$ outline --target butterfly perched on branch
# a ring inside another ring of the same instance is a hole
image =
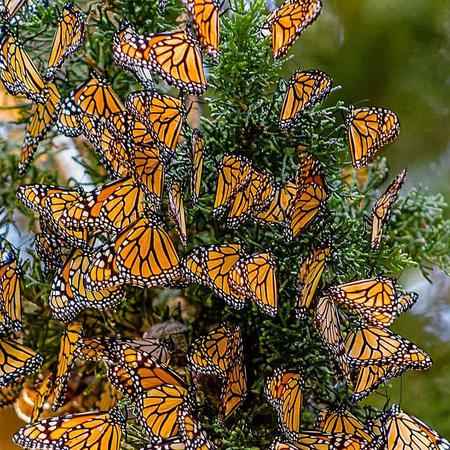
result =
[[[395,113],[385,108],[371,107],[354,108],[350,105],[348,114],[345,121],[348,141],[353,167],[358,168],[364,167],[370,162],[378,149],[394,141],[398,136],[400,132],[400,126],[398,118]]]
[[[270,31],[272,39],[272,51],[276,60],[285,55],[297,38],[301,35],[303,31],[317,19],[322,9],[322,4],[321,0],[286,0],[283,4],[272,12],[265,21],[261,28]]]
[[[199,374],[206,374],[218,376],[222,380],[219,413],[219,418],[224,421],[239,409],[246,398],[248,388],[246,370],[244,362],[242,335],[240,327],[227,323],[223,323],[214,328],[207,334],[200,337],[193,342],[187,354],[188,363],[192,373],[196,375],[197,379]]]
[[[134,72],[138,75],[150,71],[156,72],[168,83],[188,92],[197,95],[204,93],[206,89],[206,82],[201,53],[195,41],[187,31],[179,29],[174,31],[146,36],[138,34],[126,21],[113,37],[113,55],[116,62],[119,66]],[[144,79],[144,83],[152,80]],[[178,55],[183,55],[180,59]]]

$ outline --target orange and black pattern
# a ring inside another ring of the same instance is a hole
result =
[[[201,46],[204,50],[212,59],[217,60],[219,55],[219,16],[220,12],[219,7],[219,3],[215,0],[187,0],[186,5],[187,10],[192,20]]]
[[[74,450],[79,449],[93,450],[100,449],[119,450],[121,442],[123,431],[125,427],[125,419],[120,409],[116,408],[106,412],[89,412],[65,415],[66,416],[48,418],[28,425],[20,429],[13,437],[14,443],[25,448],[41,448],[45,446],[49,448]]]
[[[406,174],[406,169],[405,169],[397,175],[380,198],[377,200],[372,209],[371,245],[372,250],[378,250],[380,245],[383,231],[383,226],[389,221],[391,208],[393,204],[397,199],[401,188],[403,185]]]
[[[263,25],[263,29],[271,31],[272,43],[272,49],[275,59],[278,59],[285,55],[294,42],[302,33],[306,28],[316,20],[320,13],[322,8],[322,4],[321,0],[286,0],[283,4],[272,12]]]
[[[441,436],[413,415],[409,414],[401,409],[398,404],[393,404],[389,410],[383,412],[372,420],[370,424],[375,435],[380,437],[384,449],[389,450],[450,450],[450,442]]]
[[[147,36],[139,35],[128,23],[115,34],[113,41],[113,55],[117,64],[122,67],[134,71],[141,69],[150,69],[158,73],[164,80],[180,89],[193,94],[202,94],[206,89],[206,82],[201,53],[194,39],[185,30],[179,30]]]
[[[287,89],[284,98],[279,120],[281,130],[288,130],[297,122],[303,111],[309,109],[329,95],[333,84],[333,80],[328,75],[323,72],[315,70],[303,71],[298,69],[289,80],[287,84]]]
[[[49,80],[53,80],[57,71],[70,56],[81,48],[84,38],[84,30],[85,14],[81,11],[75,9],[72,3],[66,3],[60,16],[58,26],[54,38],[50,54],[45,77]]]
[[[355,108],[350,105],[346,121],[347,136],[353,167],[358,168],[366,166],[371,160],[378,149],[394,141],[398,136],[400,132],[400,126],[398,118],[395,113],[387,109],[374,107],[369,107]]]

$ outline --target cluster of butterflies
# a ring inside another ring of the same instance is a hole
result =
[[[268,378],[265,387],[265,394],[269,403],[276,411],[281,430],[286,438],[278,438],[272,444],[269,450],[312,450],[333,449],[362,450],[385,450],[427,449],[446,450],[450,447],[450,443],[418,419],[402,410],[396,403],[389,409],[370,419],[364,424],[344,407],[325,408],[320,412],[316,419],[314,430],[301,430],[301,421],[305,382],[301,373],[295,370],[276,369]]]
[[[21,343],[20,335],[23,331],[22,318],[21,290],[20,283],[21,271],[14,250],[7,241],[1,239],[0,244],[0,362],[0,403],[9,398],[15,399],[15,386],[24,376],[37,371],[43,362],[43,357],[30,348]]]
[[[40,232],[36,237],[36,249],[46,271],[53,279],[49,302],[53,318],[70,323],[83,309],[104,309],[117,306],[125,296],[125,285],[145,288],[157,286],[176,287],[193,281],[209,288],[236,309],[241,309],[247,304],[253,302],[269,315],[276,315],[278,307],[278,291],[275,259],[271,253],[247,253],[241,244],[227,244],[195,247],[184,258],[180,258],[173,240],[158,217],[145,209],[142,192],[131,178],[114,181],[90,192],[47,185],[26,185],[18,188],[18,198],[27,207],[38,212],[40,220]],[[94,247],[99,241],[96,236],[107,233],[109,240]]]
[[[84,336],[82,324],[73,321],[62,333],[56,376],[53,381],[51,373],[40,382],[31,417],[31,424],[20,429],[12,438],[15,443],[25,448],[76,448],[119,449],[124,435],[128,407],[132,407],[135,418],[148,442],[142,449],[215,449],[193,413],[195,399],[193,391],[183,378],[168,366],[173,350],[172,342],[162,339],[135,339],[91,338]],[[76,360],[92,361],[106,367],[109,386],[113,388],[109,401],[103,404],[104,411],[93,411],[71,414],[60,417],[49,417],[36,422],[36,418],[42,413],[45,403],[51,401],[53,411],[58,410],[65,401],[70,372]],[[203,350],[201,345],[197,344],[197,353]],[[200,365],[202,355],[198,354],[197,359]]]
[[[300,234],[326,205],[327,195],[324,177],[318,160],[309,153],[299,148],[299,155],[300,163],[294,180],[288,180],[282,184],[275,182],[273,176],[263,170],[256,169],[250,160],[241,156],[225,155],[219,164],[217,186],[213,209],[213,214],[219,217],[227,211],[226,225],[233,229],[250,219],[263,225],[281,223],[284,227],[286,240],[290,242]]]
[[[368,395],[381,384],[392,378],[397,377],[407,370],[424,370],[430,367],[432,363],[431,358],[413,343],[389,329],[395,318],[409,309],[419,299],[415,292],[403,293],[393,278],[381,277],[361,280],[330,287],[321,293],[314,308],[314,321],[318,332],[334,364],[337,377],[353,385],[352,401],[357,401]],[[342,307],[359,319],[357,325],[337,307]],[[299,303],[303,308],[306,297],[302,295]],[[347,326],[345,337],[341,325],[342,321]]]
[[[17,432],[13,441],[26,448],[71,449],[119,449],[128,415],[123,409],[130,406],[149,443],[143,448],[162,450],[206,450],[216,448],[195,416],[196,393],[169,365],[172,347],[165,340],[86,338],[77,317],[83,310],[114,308],[125,298],[126,286],[145,288],[156,286],[181,287],[193,282],[204,285],[238,311],[251,303],[272,317],[278,314],[277,264],[271,252],[249,253],[241,243],[199,246],[181,257],[159,214],[164,205],[183,245],[188,242],[182,181],[166,175],[178,145],[188,136],[190,163],[190,199],[195,205],[201,193],[205,141],[199,130],[187,127],[184,100],[155,91],[154,74],[184,93],[202,95],[207,86],[201,50],[214,62],[219,58],[219,6],[216,0],[186,0],[186,10],[194,31],[184,25],[175,31],[142,36],[128,23],[123,23],[113,38],[113,56],[117,65],[132,72],[145,88],[121,100],[107,81],[95,73],[62,100],[54,77],[68,58],[83,46],[86,15],[68,3],[63,7],[43,77],[15,34],[6,27],[0,46],[0,78],[9,93],[28,97],[34,104],[21,155],[19,171],[25,174],[41,141],[54,124],[65,136],[85,136],[113,181],[90,191],[38,184],[19,187],[18,200],[39,215],[40,232],[36,237],[34,248],[52,282],[49,303],[53,317],[68,324],[62,334],[56,374],[43,376],[34,392],[30,417],[32,423]],[[394,319],[418,301],[416,293],[405,293],[391,278],[379,277],[330,287],[321,292],[313,310],[316,327],[334,365],[337,376],[353,386],[353,401],[365,397],[382,383],[410,369],[422,370],[432,365],[429,356],[412,343],[388,329]],[[274,442],[272,449],[326,449],[449,450],[450,444],[417,419],[394,406],[364,426],[346,410],[322,411],[314,431],[300,430],[304,379],[299,371],[277,369],[267,382],[266,397],[277,413],[284,437]],[[326,206],[328,196],[325,178],[319,160],[299,146],[299,163],[295,177],[282,183],[241,155],[225,155],[219,164],[213,215],[226,218],[226,226],[236,229],[250,219],[262,224],[282,224],[288,242],[298,237]],[[212,403],[218,406],[218,419],[226,420],[243,405],[248,392],[242,334],[240,327],[225,322],[193,342],[186,359],[195,386],[204,389]],[[20,343],[21,319],[20,271],[15,254],[2,244],[0,266],[0,406],[15,400],[24,376],[38,372],[44,358]],[[388,109],[350,106],[345,126],[354,169],[366,167],[379,149],[395,140],[400,130],[397,116]],[[53,410],[63,410],[71,370],[78,358],[106,366],[108,379],[98,405],[100,410],[40,419],[46,402],[51,398]],[[288,82],[279,118],[280,130],[287,133],[298,123],[304,113],[330,94],[334,80],[318,70],[297,70]],[[323,8],[320,0],[287,0],[271,13],[260,29],[271,33],[274,58],[282,58],[305,28],[315,21]],[[314,250],[302,261],[298,275],[297,318],[303,318],[310,307],[333,249],[328,244]],[[371,248],[379,249],[383,229],[407,173],[402,171],[373,206]],[[25,1],[4,0],[0,13],[4,23],[11,20]],[[220,380],[219,398],[207,389],[210,376]]]

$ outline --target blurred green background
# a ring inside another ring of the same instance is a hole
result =
[[[413,185],[423,184],[432,192],[442,192],[450,202],[450,2],[445,0],[324,0],[323,12],[316,23],[296,42],[294,49],[296,57],[288,63],[287,77],[297,68],[315,68],[327,72],[343,90],[334,94],[330,101],[340,98],[352,103],[387,107],[395,111],[400,118],[401,132],[398,140],[380,153],[388,158],[391,169],[390,179],[404,167],[408,166],[408,176],[404,191]],[[433,367],[427,372],[408,372],[399,380],[393,381],[391,390],[380,388],[378,392],[369,396],[365,403],[380,407],[387,401],[386,395],[448,438],[450,434],[450,279],[442,273],[432,273],[433,284],[429,284],[418,272],[409,272],[402,281],[405,287],[418,291],[421,297],[414,309],[396,322],[393,329],[413,341],[430,353],[434,361]]]
[[[285,65],[287,78],[297,67],[321,69],[331,75],[342,90],[334,94],[330,101],[342,98],[350,103],[383,106],[394,110],[400,118],[402,130],[398,141],[381,153],[387,157],[392,170],[391,177],[406,165],[410,171],[405,188],[422,183],[433,192],[442,192],[450,202],[450,0],[324,0],[323,12],[316,23],[299,39],[290,53],[297,55]],[[427,372],[409,372],[386,391],[382,388],[367,399],[366,403],[382,407],[386,401],[386,394],[409,412],[419,417],[446,437],[450,437],[450,281],[441,273],[432,273],[434,284],[429,284],[419,273],[411,272],[405,276],[404,285],[421,293],[421,297],[414,310],[398,320],[393,329],[424,348],[434,358],[434,366]],[[0,420],[10,429],[2,428],[0,441],[6,440],[18,426],[18,419],[2,415]],[[2,449],[15,448],[11,443],[2,444]]]

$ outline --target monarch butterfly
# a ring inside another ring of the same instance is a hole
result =
[[[53,40],[46,73],[46,78],[52,81],[56,73],[57,69],[59,69],[67,58],[74,53],[79,50],[83,43],[84,37],[85,14],[81,11],[75,9],[71,3],[66,3],[61,14],[56,32]]]
[[[184,409],[184,411],[182,407],[179,421],[180,431],[182,440],[184,444],[185,448],[196,450],[213,450],[217,448],[210,440],[208,436],[201,428],[198,422],[194,418],[188,409]]]
[[[13,332],[18,332],[22,330],[22,308],[21,301],[20,278],[20,270],[17,266],[17,262],[14,260],[7,262],[0,265],[0,335],[7,335]]]
[[[68,204],[79,199],[83,192],[76,189],[72,189],[49,185],[32,184],[32,185],[19,186],[16,194],[19,201],[28,208],[39,213],[41,221],[45,223],[48,232],[58,235],[63,238],[66,242],[79,247],[85,247],[88,240],[88,235],[86,230],[73,230],[63,227],[59,221],[60,218]]]
[[[338,302],[355,312],[367,321],[376,326],[387,327],[391,325],[396,317],[405,310],[405,305],[401,303],[395,289],[395,279],[380,276],[375,278],[360,280],[336,286],[331,286],[328,290]]]
[[[64,194],[72,201],[77,200],[80,196],[82,192],[81,190],[62,187],[53,185],[37,184],[32,184],[28,185],[19,186],[16,194],[19,201],[29,209],[44,214],[47,200],[52,196],[56,194]]]
[[[340,407],[333,409],[323,409],[318,416],[316,420],[315,427],[319,430],[333,435],[342,434],[350,434],[361,438],[369,442],[373,442],[374,438],[366,429],[364,425],[352,414],[344,408]]]
[[[220,217],[225,211],[226,207],[230,204],[237,192],[244,188],[249,182],[252,171],[252,166],[251,161],[244,157],[232,155],[224,155],[218,167],[218,176],[217,185],[213,209],[213,216]]]
[[[287,88],[279,120],[280,128],[286,130],[292,127],[294,123],[298,120],[303,111],[310,108],[328,96],[331,90],[333,82],[332,78],[325,73],[317,70],[311,70],[307,71],[297,70],[294,74],[288,81]]]
[[[188,362],[192,370],[197,373],[210,374],[225,377],[231,366],[235,362],[238,355],[242,350],[242,335],[240,326],[225,322],[214,328],[208,333],[195,340],[191,345],[187,355]]]
[[[290,370],[276,369],[267,379],[264,392],[268,401],[275,410],[278,416],[279,423],[281,428],[288,438],[295,441],[300,430],[302,409],[304,380],[302,375],[297,370]]]
[[[177,180],[172,180],[168,187],[168,212],[169,216],[172,221],[176,226],[180,240],[183,245],[187,245],[187,233],[185,213],[184,206],[183,194],[182,189],[181,182]]]
[[[75,351],[79,341],[82,336],[82,324],[74,322],[68,325],[62,334],[58,356],[58,362],[55,383],[55,392],[52,410],[55,411],[61,407],[65,400],[68,379],[70,375],[70,372],[75,361]]]
[[[100,449],[119,450],[122,436],[122,431],[125,426],[125,418],[122,412],[118,408],[114,408],[107,412],[92,411],[44,419],[38,422],[32,423],[20,429],[13,437],[13,441],[16,445],[26,448],[36,449],[44,447],[50,449],[63,449],[75,450],[81,448],[88,450]]]
[[[375,390],[382,384],[386,382],[390,379],[395,378],[403,374],[407,369],[413,369],[415,367],[406,362],[401,366],[399,366],[391,363],[383,365],[377,365],[373,364],[362,367],[359,367],[354,370],[352,375],[353,383],[353,395],[350,397],[352,401],[358,401],[367,396]]]
[[[41,76],[33,62],[29,56],[23,48],[22,44],[11,34],[6,34],[1,43],[0,58],[0,77],[6,90],[12,95],[16,96],[21,94],[38,103],[45,103],[48,98],[48,90]]]
[[[424,370],[428,368],[432,365],[431,359],[426,353],[411,342],[404,338],[385,328],[377,328],[373,326],[367,326],[361,325],[354,331],[350,332],[346,335],[344,343],[347,357],[351,366],[361,367],[373,364],[380,365],[390,364],[401,367],[405,365],[416,370]]]
[[[205,285],[211,289],[217,295],[222,298],[235,309],[242,309],[245,305],[245,299],[232,291],[229,282],[228,274],[234,265],[240,258],[242,254],[240,244],[222,244],[203,247],[196,247],[186,257],[183,265],[185,277],[190,281]]]
[[[406,174],[406,169],[405,169],[397,175],[381,197],[377,200],[372,209],[372,218],[371,241],[371,248],[376,251],[380,246],[382,234],[382,229],[384,224],[389,221],[390,215],[390,210],[393,204],[396,200],[398,198],[399,192],[404,182]]]
[[[81,120],[83,132],[92,142],[100,158],[102,164],[112,178],[132,177],[145,192],[153,208],[160,208],[163,190],[165,170],[162,154],[157,144],[153,141],[145,124],[133,119],[128,113],[119,112],[113,114],[106,120],[106,124],[102,124],[100,119],[94,120],[90,117],[83,117]]]
[[[32,115],[28,123],[20,157],[19,166],[19,174],[24,175],[29,167],[33,159],[34,155],[39,143],[45,136],[56,121],[57,114],[57,110],[60,100],[60,95],[56,87],[52,82],[47,85],[49,95],[47,100],[43,103],[38,103],[34,105]]]
[[[219,419],[225,421],[239,408],[246,399],[248,391],[246,369],[243,359],[242,352],[236,363],[232,365],[228,375],[224,380],[221,397],[221,406],[219,412]]]
[[[299,433],[296,437],[295,442],[291,443],[289,442],[275,441],[270,448],[270,450],[372,450],[373,448],[369,442],[356,436],[349,434],[339,434],[335,435],[318,431],[306,431]]]
[[[118,364],[111,366],[108,370],[108,376],[113,386],[123,393],[133,405],[137,421],[146,433],[155,440],[163,440],[175,437],[180,433],[179,419],[185,410],[190,410],[192,402],[188,388],[183,379],[169,368],[150,356],[141,353],[137,350],[128,347],[120,349]]]
[[[200,44],[204,50],[212,59],[217,60],[219,51],[219,5],[217,1],[213,0],[188,0],[186,3],[187,10],[193,21]]]
[[[296,179],[298,189],[292,205],[287,216],[285,227],[285,233],[286,239],[290,242],[295,238],[306,228],[307,228],[320,211],[324,208],[327,200],[327,193],[324,178],[322,174],[319,162],[311,154],[303,154],[300,164]]]
[[[299,156],[300,162],[297,168],[297,174],[296,172],[295,182],[299,188],[303,188],[314,182],[315,183],[321,185],[325,185],[323,175],[320,163],[318,159],[308,152],[304,150],[304,147],[300,145],[296,148],[299,152]]]
[[[253,218],[259,223],[266,224],[266,223],[283,222],[286,220],[289,209],[295,198],[297,191],[297,185],[291,181],[287,181],[282,185],[276,184],[274,190],[274,195],[272,200],[268,206],[257,213],[253,214]]]
[[[113,339],[111,338],[90,338],[83,335],[79,340],[77,345],[75,349],[75,355],[79,358],[87,361],[100,362],[109,360],[112,356],[110,350],[111,348],[115,348],[112,343]]]
[[[274,197],[276,188],[274,180],[272,176],[266,172],[253,169],[250,175],[250,179],[247,185],[242,189],[237,192],[231,202],[230,208],[226,222],[229,228],[237,228],[253,214],[263,210],[268,206]]]
[[[95,117],[101,118],[105,120],[113,114],[125,110],[124,106],[119,98],[112,88],[108,81],[100,76],[96,72],[92,72],[88,81],[80,85],[70,96],[74,104],[81,110],[83,114],[88,114]]]
[[[314,312],[314,323],[324,345],[330,355],[334,370],[338,378],[343,379],[349,379],[350,369],[345,351],[338,311],[332,297],[323,294],[317,301]]]
[[[200,195],[204,160],[205,146],[205,140],[199,129],[194,129],[191,136],[190,155],[191,168],[190,189],[191,197],[191,201],[194,205],[198,203],[198,198]]]
[[[95,118],[105,120],[113,114],[125,110],[125,108],[121,101],[108,82],[95,72],[92,72],[88,81],[83,83],[73,90],[62,104],[59,112],[57,125],[60,132],[69,136],[81,134],[78,121],[80,115],[85,115],[94,116]]]
[[[170,341],[165,339],[147,338],[120,339],[110,338],[102,338],[102,339],[82,337],[79,341],[74,353],[79,357],[86,360],[100,362],[100,361],[113,362],[117,362],[117,354],[122,350],[127,347],[139,350],[139,354],[145,353],[150,355],[155,359],[163,363],[169,363],[173,351],[173,347]]]
[[[412,292],[407,292],[403,294],[402,294],[398,300],[397,302],[396,317],[404,313],[412,307],[417,301],[419,297],[418,293]]]
[[[256,303],[256,304],[262,311],[271,316],[276,316],[278,308],[278,288],[276,276],[277,269],[274,257],[271,253],[257,253],[243,257],[233,265],[228,275],[228,282],[232,292],[236,295],[240,297],[248,298]]]
[[[69,249],[65,243],[55,235],[45,232],[36,234],[34,244],[36,254],[43,265],[45,275],[48,276],[56,271],[66,259]]]
[[[107,288],[93,292],[86,288],[86,275],[88,267],[90,263],[90,253],[84,253],[82,249],[77,249],[70,254],[59,270],[54,279],[49,297],[49,304],[53,317],[64,322],[70,322],[77,316],[79,312],[85,308],[101,309],[105,309],[117,306],[122,300],[124,296],[124,291],[122,286]]]
[[[316,249],[302,262],[298,274],[299,293],[298,297],[296,311],[296,317],[300,319],[305,317],[305,311],[311,304],[326,265],[329,260],[332,250],[330,246],[320,248]]]
[[[214,328],[207,334],[197,339],[191,346],[187,356],[188,362],[192,371],[197,374],[210,374],[218,376],[222,379],[221,398],[219,417],[223,421],[227,420],[243,403],[247,395],[247,379],[243,356],[243,351],[242,334],[239,326],[233,325],[225,322]]]
[[[125,103],[128,110],[139,120],[147,126],[154,140],[159,144],[163,144],[162,150],[174,151],[179,141],[184,121],[184,107],[182,101],[178,98],[149,91],[139,91],[129,95]]]
[[[432,450],[446,450],[450,449],[450,442],[440,435],[414,416],[404,411],[397,404],[393,404],[390,409],[380,414],[371,421],[372,428],[376,434],[381,435],[382,442],[386,450],[404,450],[408,449],[423,450],[429,449]]]
[[[35,421],[42,418],[49,417],[50,413],[50,406],[49,401],[51,400],[52,392],[52,385],[53,373],[51,372],[44,377],[39,373],[37,382],[23,382],[21,391],[14,405],[15,412],[22,420],[28,423]]]
[[[183,90],[187,90],[189,93],[199,95],[204,93],[206,89],[206,82],[201,54],[194,39],[183,30],[177,30],[170,32],[150,35],[146,37],[139,34],[126,22],[113,37],[113,55],[116,62],[119,66],[135,72],[141,69],[149,69],[157,72],[167,82]]]
[[[25,376],[36,372],[42,364],[43,360],[42,356],[37,353],[33,350],[12,340],[2,339],[0,342],[0,359],[1,363],[0,368],[0,389],[12,384],[22,376]]]
[[[160,151],[156,145],[148,146],[141,145],[134,148],[131,159],[131,174],[145,192],[148,200],[152,207],[156,209],[161,206],[163,191],[165,176],[165,166]]]
[[[117,232],[124,228],[136,220],[139,216],[143,214],[144,202],[144,193],[136,184],[132,178],[125,178],[111,182],[83,195],[80,199],[68,204],[66,209],[61,217],[59,221],[64,227],[69,228],[79,229],[83,228],[96,231],[102,231]]]
[[[141,287],[151,287],[161,285],[169,285],[180,273],[180,267],[179,258],[174,245],[170,237],[161,225],[153,218],[142,217],[125,228],[109,242],[95,251],[90,257],[90,264],[85,274],[85,281],[88,289],[96,292],[114,286],[118,286],[125,283]]]
[[[8,21],[12,19],[23,5],[25,2],[25,0],[3,0],[0,4],[0,14],[1,14],[4,21]]]
[[[367,107],[355,109],[351,104],[346,119],[346,124],[347,136],[353,167],[358,168],[366,166],[379,148],[384,146],[394,141],[398,136],[400,132],[400,126],[398,118],[395,113],[387,109],[374,107]]]
[[[322,8],[322,4],[321,0],[286,0],[283,4],[269,15],[262,27],[271,31],[272,39],[272,49],[275,60],[285,55],[297,37],[301,35],[305,28],[306,28],[316,20],[320,13]]]

